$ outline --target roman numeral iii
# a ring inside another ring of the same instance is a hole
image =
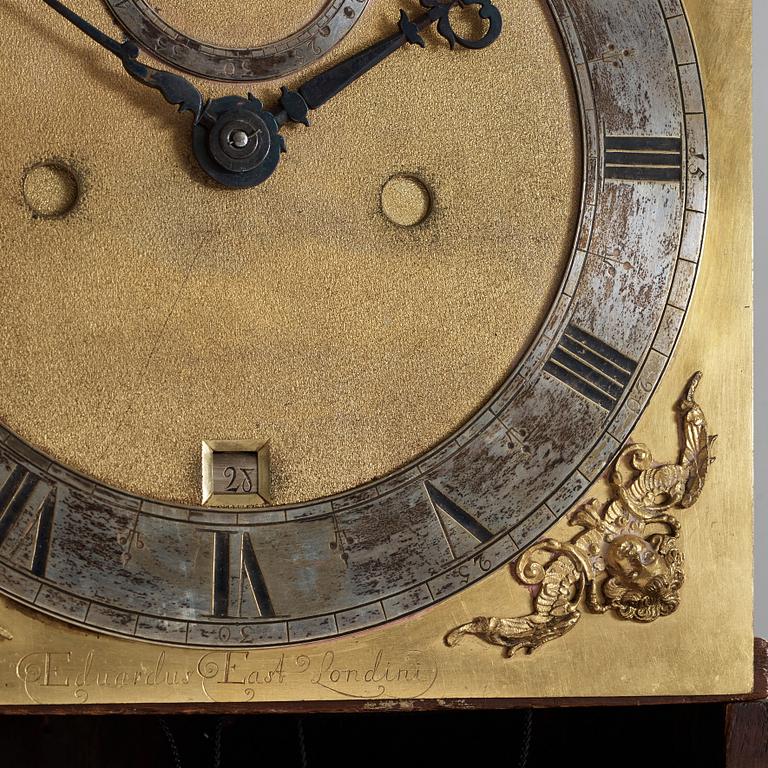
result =
[[[604,179],[627,181],[674,182],[680,183],[682,178],[682,139],[674,137],[647,137],[605,136]]]

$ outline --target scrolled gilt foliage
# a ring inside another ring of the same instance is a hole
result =
[[[716,436],[709,436],[705,416],[694,395],[703,374],[695,373],[680,404],[683,445],[678,463],[655,465],[651,450],[643,444],[628,445],[617,458],[611,478],[612,499],[605,504],[593,499],[571,512],[569,523],[584,529],[568,543],[546,538],[534,544],[522,554],[516,565],[517,578],[526,585],[540,585],[531,615],[513,618],[479,617],[449,632],[444,641],[454,647],[465,635],[474,635],[489,643],[504,646],[507,657],[522,649],[532,652],[546,642],[562,636],[580,620],[582,603],[595,614],[613,611],[623,619],[648,623],[674,612],[679,605],[684,576],[682,552],[679,547],[680,522],[669,511],[691,507],[700,496],[712,458],[711,449]]]

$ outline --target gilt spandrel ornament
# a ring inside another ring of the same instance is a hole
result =
[[[679,547],[680,523],[670,510],[692,508],[702,492],[709,465],[715,460],[710,451],[716,436],[710,436],[703,411],[695,399],[695,391],[703,375],[698,371],[692,378],[680,406],[683,446],[678,464],[655,465],[650,449],[644,444],[629,445],[618,456],[611,479],[613,499],[604,505],[595,498],[572,512],[568,523],[585,529],[568,543],[544,538],[525,551],[516,564],[516,575],[525,585],[540,585],[531,615],[512,618],[480,617],[449,632],[444,641],[453,647],[466,635],[473,635],[489,643],[504,647],[507,658],[522,648],[529,652],[565,634],[579,621],[583,602],[592,613],[616,612],[621,618],[646,623],[671,614],[678,608],[684,578],[683,555]],[[625,475],[621,468],[628,463],[632,476]],[[550,556],[546,563],[540,562],[542,554]]]

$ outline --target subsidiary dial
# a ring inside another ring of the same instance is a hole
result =
[[[288,75],[309,65],[321,58],[349,32],[365,10],[368,0],[317,0],[316,15],[296,29],[296,14],[282,11],[286,18],[284,29],[290,30],[286,36],[264,43],[246,47],[238,47],[219,45],[176,28],[176,18],[161,18],[157,9],[144,0],[105,0],[117,20],[131,38],[149,53],[179,69],[201,77],[223,81],[242,82],[272,79]],[[254,28],[251,36],[246,29],[243,37],[256,39],[260,33],[258,14],[254,13]],[[236,25],[238,20],[230,17],[226,26]],[[207,9],[206,14],[214,13],[213,9]]]

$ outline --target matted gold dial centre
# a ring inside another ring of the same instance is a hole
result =
[[[292,35],[320,15],[328,4],[325,0],[299,0],[295,2],[248,4],[229,3],[189,2],[182,0],[170,0],[159,7],[158,14],[167,24],[193,38],[208,43],[229,48],[245,48],[277,41]]]
[[[95,80],[104,109],[89,123],[63,119],[56,133],[24,131],[36,97],[34,87],[24,88],[10,116],[12,149],[2,159],[4,177],[22,179],[16,159],[64,158],[82,175],[83,199],[69,215],[55,220],[33,219],[13,188],[0,202],[6,265],[1,274],[2,320],[0,418],[13,430],[60,461],[123,489],[163,500],[200,502],[200,443],[204,439],[269,440],[272,459],[272,502],[282,504],[335,493],[386,474],[424,452],[465,422],[493,392],[534,337],[559,285],[572,242],[579,181],[578,128],[567,69],[555,28],[543,4],[516,0],[506,12],[514,22],[494,47],[464,57],[433,41],[431,51],[404,50],[321,111],[310,128],[285,131],[291,147],[277,174],[257,189],[232,192],[206,182],[179,144],[186,118],[154,110],[156,94],[146,93],[150,119],[126,121],[124,98],[110,72]],[[431,210],[419,226],[401,226],[382,210],[382,190],[392,177],[414,179],[429,191]],[[363,37],[377,36],[400,6],[388,1],[377,4],[359,25]],[[61,70],[60,102],[86,98],[95,83],[74,80]],[[466,82],[496,82],[494,99],[480,98]],[[352,34],[337,55],[356,50]],[[23,57],[23,45],[8,54]]]

